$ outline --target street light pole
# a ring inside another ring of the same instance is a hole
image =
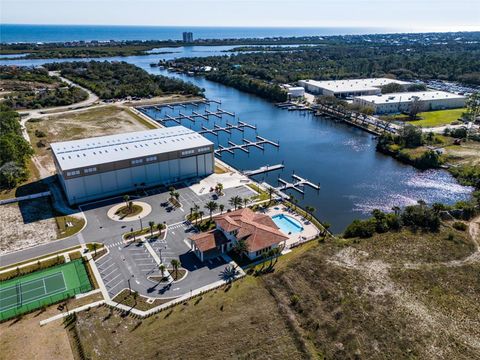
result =
[[[138,217],[140,222],[141,230],[143,230],[143,226],[141,217],[140,216]]]

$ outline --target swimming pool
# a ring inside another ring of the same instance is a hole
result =
[[[302,232],[304,229],[301,224],[300,222],[289,216],[282,214],[277,214],[272,217],[272,219],[277,226],[285,233],[288,234],[292,234]]]

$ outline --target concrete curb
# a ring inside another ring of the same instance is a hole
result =
[[[61,319],[75,313],[83,311],[89,309],[93,307],[96,307],[105,303],[105,300],[101,300],[96,302],[81,306],[72,310],[54,316],[47,319],[43,320],[40,321],[40,326],[43,326],[47,324],[56,320]]]

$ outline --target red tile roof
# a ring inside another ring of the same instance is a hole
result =
[[[201,233],[193,235],[189,237],[195,244],[200,251],[204,252],[215,249],[218,246],[228,243],[228,240],[225,236],[222,231],[218,230],[213,230]]]
[[[252,252],[260,250],[286,240],[288,237],[281,232],[270,217],[266,215],[253,212],[250,208],[244,208],[215,217],[216,225],[227,231],[239,230],[236,237],[238,240],[245,239],[247,243],[249,251]]]

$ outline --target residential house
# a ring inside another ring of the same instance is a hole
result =
[[[209,258],[214,257],[227,252],[233,248],[239,241],[243,240],[246,242],[248,250],[246,253],[249,259],[253,260],[272,249],[280,246],[289,238],[280,231],[273,221],[270,216],[264,214],[256,213],[249,208],[244,208],[214,217],[216,228],[210,231],[193,235],[189,239],[191,242],[192,249],[199,258],[203,261]]]

